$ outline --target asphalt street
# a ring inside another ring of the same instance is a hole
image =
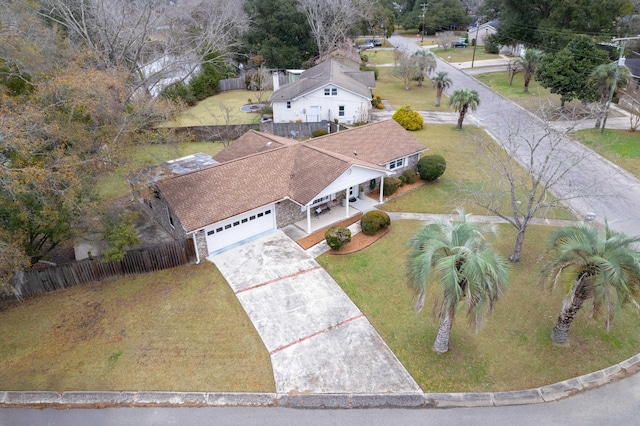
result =
[[[581,145],[567,138],[560,138],[560,148],[554,150],[553,158],[549,162],[551,172],[562,178],[552,191],[557,198],[563,199],[568,206],[579,215],[583,216],[589,213],[596,213],[596,222],[603,225],[606,218],[613,229],[632,235],[640,235],[640,180]],[[500,143],[505,146],[511,135],[518,134],[521,140],[526,138],[530,140],[543,139],[534,157],[539,164],[543,162],[545,157],[549,152],[549,141],[541,137],[545,134],[545,125],[541,119],[493,91],[467,74],[466,70],[461,70],[449,63],[438,58],[437,71],[447,71],[454,82],[448,93],[459,89],[468,88],[478,91],[480,98],[480,105],[475,113],[467,115],[464,125],[480,125]],[[391,43],[410,53],[421,48],[412,40],[394,34],[390,39]],[[519,161],[525,166],[529,163],[530,156],[526,147],[523,143],[518,150]],[[579,159],[583,159],[578,167],[569,166]]]

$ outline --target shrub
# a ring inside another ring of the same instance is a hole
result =
[[[424,128],[424,120],[417,111],[413,111],[410,106],[403,106],[395,112],[392,118],[401,125],[404,129],[411,131],[419,130]]]
[[[491,34],[484,39],[484,48],[486,53],[494,54],[498,54],[500,49],[500,47],[496,40],[495,34]]]
[[[406,184],[411,184],[415,183],[416,179],[416,172],[412,169],[408,169],[404,171],[403,171],[402,175],[405,179]]]
[[[323,136],[328,134],[328,132],[326,129],[322,128],[318,128],[312,131],[312,137],[318,137]]]
[[[394,194],[401,185],[401,180],[398,178],[391,176],[393,177],[388,177],[384,179],[383,190],[383,194],[384,196],[388,196]]]
[[[438,155],[428,155],[421,158],[418,163],[417,168],[421,178],[429,182],[437,180],[444,172],[446,168],[446,161],[442,156]]]
[[[403,175],[401,175],[397,178],[399,179],[401,184],[400,183],[401,188],[406,182],[406,177]]]
[[[329,247],[334,250],[338,250],[345,244],[351,241],[351,232],[348,228],[341,226],[335,226],[328,229],[325,233],[325,239]]]
[[[262,109],[262,113],[265,114],[273,114],[273,109],[272,105],[268,104],[270,105],[265,105]]]
[[[391,221],[387,213],[379,210],[372,210],[365,213],[364,214],[361,219],[361,226],[362,232],[366,235],[373,235],[381,229],[388,227],[390,225]]]

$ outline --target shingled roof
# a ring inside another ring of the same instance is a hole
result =
[[[303,72],[297,82],[288,83],[283,85],[271,95],[269,101],[291,101],[305,94],[320,88],[328,84],[332,84],[367,98],[371,96],[370,89],[375,87],[375,77],[373,71],[361,71],[352,68],[342,63],[335,59],[330,59]]]
[[[394,120],[387,120],[368,124],[363,126],[313,139],[306,142],[311,145],[352,158],[357,158],[378,165],[383,165],[395,159],[425,151],[425,146],[414,137],[411,133],[407,131]]]
[[[392,119],[301,142],[255,131],[248,132],[215,157],[221,164],[159,181],[157,186],[188,233],[192,232],[219,221],[286,198],[293,200],[302,206],[306,205],[350,168],[356,166],[385,172],[384,164],[391,160],[424,151],[424,146]]]

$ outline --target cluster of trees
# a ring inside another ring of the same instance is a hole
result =
[[[488,237],[497,233],[495,228],[478,224],[465,211],[461,211],[457,221],[442,220],[429,223],[420,229],[409,241],[410,249],[407,264],[407,274],[410,286],[416,291],[415,309],[419,313],[423,308],[427,294],[432,287],[437,287],[441,296],[435,299],[434,312],[438,312],[440,325],[432,349],[439,354],[448,352],[451,330],[457,310],[464,307],[470,324],[478,327],[492,309],[507,287],[510,269],[508,261],[493,250]],[[640,253],[633,247],[640,241],[640,237],[630,237],[611,230],[607,225],[603,232],[589,225],[577,224],[558,229],[549,239],[549,259],[541,271],[540,282],[548,287],[562,286],[565,290],[565,301],[551,334],[553,343],[561,345],[567,342],[569,329],[577,313],[587,301],[591,301],[591,308],[594,315],[605,316],[607,331],[617,309],[628,302],[637,306],[640,293]]]

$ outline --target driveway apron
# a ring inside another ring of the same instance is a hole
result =
[[[270,354],[277,392],[286,393],[417,393],[421,390],[369,322],[338,285],[314,259],[280,230],[263,237],[209,258],[214,262],[232,288],[257,330]]]

